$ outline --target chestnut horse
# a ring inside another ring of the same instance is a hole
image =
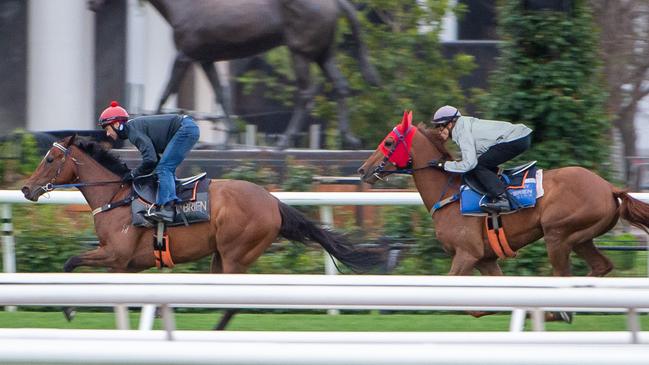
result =
[[[355,247],[342,235],[319,227],[295,209],[281,202],[262,187],[246,181],[234,180],[217,180],[209,184],[210,208],[210,221],[186,226],[170,227],[167,231],[171,244],[171,255],[174,263],[191,262],[211,254],[211,273],[244,273],[253,262],[280,236],[290,240],[302,242],[316,241],[329,253],[340,261],[356,271],[367,271],[382,264],[383,256],[380,252]],[[53,145],[22,189],[25,198],[35,202],[42,194],[61,184],[69,184],[79,188],[92,210],[129,197],[132,193],[132,185],[121,183],[120,178],[128,169],[119,158],[103,148],[98,143],[84,140],[75,142],[75,135]],[[137,228],[131,224],[132,218],[130,204],[99,213],[94,216],[95,230],[100,243],[98,248],[67,259],[63,270],[68,273],[80,266],[103,267],[112,272],[138,272],[155,266],[153,243],[154,228]]]
[[[612,262],[595,247],[593,239],[614,227],[620,217],[646,231],[649,226],[649,205],[631,197],[594,173],[581,167],[566,167],[544,171],[543,182],[544,195],[537,201],[535,207],[523,209],[515,213],[502,216],[502,221],[511,249],[517,250],[543,237],[554,276],[569,276],[571,272],[569,256],[573,251],[590,266],[590,276],[604,276],[613,269]],[[411,112],[393,130],[358,170],[364,182],[372,184],[392,173],[412,173],[416,187],[429,212],[436,202],[458,193],[461,176],[440,170],[432,167],[437,160],[452,158],[434,130],[421,123],[416,127],[411,125]],[[435,225],[437,238],[452,257],[451,275],[472,275],[474,267],[483,275],[503,275],[497,262],[498,257],[489,245],[485,229],[485,217],[461,216],[458,201],[435,210],[432,217]]]

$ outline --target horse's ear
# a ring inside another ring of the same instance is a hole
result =
[[[408,130],[411,124],[412,120],[412,111],[405,110],[404,113],[400,127],[401,132],[404,133]]]
[[[64,143],[63,143],[65,147],[69,147],[73,144],[75,139],[76,139],[77,134],[76,133],[71,136],[64,139]]]

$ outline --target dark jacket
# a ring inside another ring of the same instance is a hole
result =
[[[132,176],[144,175],[152,172],[155,168],[159,160],[159,155],[163,153],[168,144],[180,127],[183,115],[169,114],[138,117],[128,121],[125,125],[125,131],[129,140],[140,152],[142,156],[142,163],[132,171]]]

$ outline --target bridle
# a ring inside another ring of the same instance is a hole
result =
[[[64,187],[64,185],[58,185],[54,184],[56,180],[60,175],[66,163],[66,159],[70,154],[70,150],[57,142],[53,142],[53,147],[57,148],[63,152],[63,156],[60,164],[57,169],[55,174],[50,181],[50,182],[45,185],[40,187],[43,191],[48,192],[60,187]],[[75,163],[75,166],[79,164],[78,160],[70,155],[71,160]],[[51,151],[48,152],[43,159],[47,159]],[[77,175],[77,181],[78,179],[78,173]]]
[[[394,163],[390,159],[400,144],[403,144],[407,149],[406,137],[413,127],[411,125],[405,133],[401,133],[397,127],[393,127],[393,132],[397,137],[387,154],[384,155],[382,162],[375,167],[372,175],[378,179],[383,180],[380,176],[380,174],[388,175],[395,174],[404,174],[411,175],[416,171],[435,167],[436,161],[429,161],[425,166],[416,168],[413,167],[413,158],[410,149],[408,149],[408,161],[405,167],[401,167]],[[397,169],[393,170],[385,170],[385,168],[388,164],[392,164]]]
[[[395,163],[389,160],[390,159],[401,142],[407,147],[406,142],[406,136],[410,131],[412,127],[411,125],[405,133],[401,133],[397,127],[393,127],[393,132],[397,137],[394,144],[388,152],[388,154],[385,154],[383,159],[381,163],[377,165],[371,174],[380,180],[384,180],[379,176],[380,173],[389,174],[407,174],[411,175],[414,171],[412,167],[413,163],[412,155],[408,149],[408,161],[405,168],[401,168]],[[385,170],[385,168],[388,163],[392,164],[396,169],[394,170]]]
[[[382,174],[386,175],[395,174],[404,174],[411,175],[416,171],[432,168],[437,168],[437,161],[433,160],[428,162],[425,166],[416,168],[413,167],[413,159],[412,154],[406,143],[406,137],[407,135],[413,127],[411,125],[405,133],[400,133],[397,127],[393,128],[393,132],[397,137],[394,144],[385,156],[380,164],[375,167],[372,175],[376,178],[383,181],[384,179],[379,175]],[[459,194],[453,194],[450,198],[443,199],[449,188],[453,186],[452,180],[456,175],[452,172],[448,178],[447,184],[442,191],[438,200],[433,206],[430,211],[431,215],[439,209],[459,199]],[[395,163],[389,160],[401,142],[408,150],[408,161],[405,167],[400,167]],[[385,166],[389,163],[397,168],[394,170],[385,170]]]
[[[62,145],[57,142],[53,142],[53,147],[57,148],[63,152],[63,157],[59,166],[54,176],[50,181],[50,182],[40,188],[46,192],[52,191],[57,188],[80,187],[101,185],[118,183],[122,183],[122,180],[105,181],[84,183],[54,184],[54,183],[61,173],[64,167],[66,162],[66,158],[69,156],[74,163],[75,167],[82,164],[74,157],[70,155],[70,149]],[[78,174],[77,172],[75,181],[79,180]],[[49,154],[49,150],[45,157],[46,159]]]
[[[123,184],[123,181],[119,180],[108,181],[90,182],[85,183],[81,182],[77,183],[61,184],[54,184],[54,183],[61,173],[66,163],[66,158],[69,157],[74,162],[76,170],[78,165],[83,165],[75,157],[71,156],[71,150],[57,142],[53,142],[53,146],[63,152],[63,156],[54,176],[46,185],[39,187],[46,193],[58,188],[80,187],[105,185],[110,184]],[[121,189],[120,187],[109,200],[109,202],[92,211],[93,216],[101,212],[105,211],[128,204],[134,199],[134,195],[129,193],[129,197],[113,203],[111,203]],[[75,182],[79,180],[79,175],[77,169]],[[46,159],[48,156],[50,151],[49,150],[45,157]]]

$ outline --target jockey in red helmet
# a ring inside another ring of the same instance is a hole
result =
[[[112,101],[109,106],[101,113],[98,121],[98,125],[106,130],[107,136],[108,136],[115,140],[119,137],[123,139],[124,136],[120,136],[120,133],[123,133],[124,130],[123,123],[127,122],[129,118],[128,112],[115,101]]]
[[[179,201],[175,191],[175,171],[199,138],[199,129],[191,116],[173,114],[143,116],[128,120],[129,116],[126,110],[113,101],[101,114],[99,118],[99,124],[113,140],[119,139],[127,139],[138,149],[142,156],[142,163],[123,177],[123,181],[129,182],[138,177],[154,172],[158,179],[158,192],[155,207],[149,211],[148,218],[169,223],[173,221],[175,210],[174,204]]]

